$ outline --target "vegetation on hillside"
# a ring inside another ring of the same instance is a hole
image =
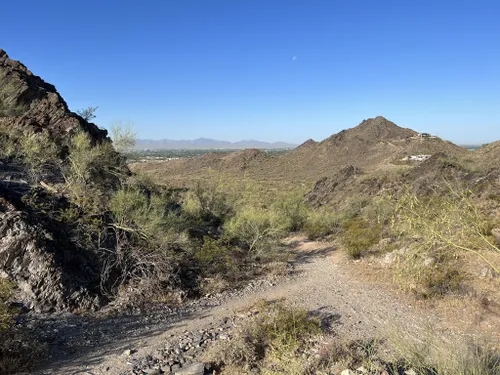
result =
[[[292,184],[268,184],[228,174],[212,172],[182,190],[155,184],[145,176],[130,173],[116,147],[126,151],[133,143],[133,132],[129,129],[115,129],[115,148],[109,141],[94,142],[86,132],[75,132],[63,148],[45,132],[19,132],[4,128],[0,130],[0,158],[4,164],[23,171],[32,189],[21,198],[31,213],[64,229],[71,244],[95,255],[99,261],[100,292],[107,302],[119,301],[123,304],[140,304],[157,300],[173,301],[175,296],[193,296],[220,291],[275,268],[286,269],[291,257],[280,241],[292,233],[303,232],[311,239],[325,239],[333,241],[353,259],[390,255],[394,261],[391,265],[395,282],[403,289],[425,298],[433,298],[452,293],[461,293],[472,276],[467,265],[477,261],[498,277],[500,267],[500,250],[496,230],[500,225],[493,211],[486,209],[497,197],[491,190],[486,199],[474,191],[449,182],[438,192],[416,189],[399,175],[394,179],[365,176],[345,188],[369,186],[372,190],[345,196],[317,208],[310,207],[305,199],[306,187]],[[227,373],[236,369],[242,373],[256,367],[263,374],[279,374],[286,370],[276,365],[279,360],[291,373],[306,374],[308,365],[294,355],[304,349],[304,340],[319,333],[317,322],[301,311],[275,304],[243,330],[240,344],[221,350],[221,356],[211,360]],[[12,311],[7,307],[12,284],[0,284],[0,324],[3,334],[11,334]],[[438,167],[468,172],[465,167],[440,158]],[[10,348],[0,347],[0,363],[9,352]],[[336,350],[345,361],[350,352],[345,348]],[[428,372],[434,374],[452,374],[447,366],[442,371]]]

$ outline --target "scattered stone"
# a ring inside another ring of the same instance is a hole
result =
[[[341,375],[356,375],[355,372],[349,369],[345,369],[347,370],[343,370],[341,373]]]
[[[122,354],[124,356],[131,356],[134,352],[133,350],[129,349],[125,350]]]
[[[176,375],[203,375],[205,371],[205,365],[202,363],[193,363],[189,365],[180,369],[173,373]]]

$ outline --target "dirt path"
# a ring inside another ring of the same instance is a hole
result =
[[[430,310],[421,309],[413,304],[411,299],[353,276],[344,258],[327,243],[309,242],[299,238],[290,245],[297,251],[296,269],[297,273],[293,278],[284,280],[275,285],[265,284],[252,291],[244,291],[240,296],[232,297],[218,306],[175,312],[156,312],[149,315],[138,317],[117,318],[94,326],[89,322],[89,330],[104,330],[103,334],[97,334],[92,348],[83,349],[76,345],[73,353],[65,360],[58,360],[39,374],[119,374],[131,368],[122,354],[127,348],[137,350],[135,357],[143,357],[160,347],[168,340],[187,331],[195,331],[213,324],[260,299],[284,299],[307,309],[330,315],[334,321],[334,330],[341,336],[353,339],[362,338],[375,338],[397,328],[398,332],[416,339],[424,339],[429,331],[440,334],[446,342],[463,342],[466,335],[462,332],[454,331],[449,323]],[[85,337],[79,336],[75,340],[85,340]]]

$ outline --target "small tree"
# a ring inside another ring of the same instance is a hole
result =
[[[111,137],[113,141],[113,145],[117,152],[127,152],[131,150],[135,146],[136,142],[136,133],[134,132],[130,123],[124,124],[120,122],[117,122],[112,125],[111,132]]]
[[[82,117],[85,121],[89,122],[94,119],[96,118],[95,111],[99,108],[98,106],[94,107],[89,106],[89,107],[83,109],[77,110],[76,111],[77,114]]]

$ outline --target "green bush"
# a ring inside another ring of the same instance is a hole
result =
[[[0,156],[5,157],[16,157],[20,159],[28,169],[32,180],[36,182],[41,178],[44,172],[49,167],[59,165],[59,159],[58,148],[51,138],[49,134],[45,131],[38,133],[31,132],[23,133],[10,129],[0,128]]]
[[[114,193],[109,202],[109,208],[119,226],[126,226],[137,223],[141,223],[145,215],[148,215],[148,203],[146,197],[139,191],[132,189],[121,189]]]
[[[369,251],[371,247],[380,241],[382,232],[382,225],[377,223],[371,223],[360,217],[349,219],[343,226],[343,232],[341,238],[342,243],[347,252],[352,258],[357,259],[361,257],[363,253]]]
[[[213,179],[209,179],[203,182],[197,182],[194,188],[188,193],[183,205],[184,211],[189,215],[196,218],[204,218],[212,216],[223,222],[233,214],[233,205],[230,201],[228,195],[221,186],[220,181]]]
[[[213,275],[214,273],[221,274],[221,276],[227,276],[227,272],[234,271],[236,266],[232,258],[237,250],[227,245],[221,240],[216,240],[209,237],[205,237],[202,245],[195,253],[195,258],[199,265],[204,268],[204,274]]]
[[[53,141],[48,132],[43,132],[39,133],[30,133],[26,134],[20,138],[19,143],[20,153],[23,160],[29,167],[34,175],[38,175],[42,171],[45,166],[56,163],[59,160],[58,149],[56,145]]]
[[[494,272],[499,273],[498,258],[500,250],[491,233],[492,228],[496,226],[493,218],[487,216],[476,206],[468,191],[454,190],[450,188],[448,194],[442,196],[422,197],[417,196],[409,190],[405,191],[397,200],[395,206],[395,212],[391,228],[394,236],[398,236],[400,240],[408,241],[410,245],[407,254],[401,254],[396,270],[396,279],[404,289],[409,289],[424,297],[434,296],[456,291],[467,276],[461,264],[462,255],[468,254],[476,257],[486,263]]]
[[[94,145],[88,133],[81,131],[72,136],[71,140],[65,173],[66,180],[69,185],[76,184],[83,185],[87,185],[91,183],[100,184],[105,184],[110,177],[122,172],[120,169],[122,162],[119,156],[115,151],[111,143],[104,141]]]
[[[341,224],[341,220],[338,215],[328,208],[321,208],[317,210],[310,212],[308,216],[304,225],[303,229],[305,233],[309,239],[314,240],[319,238],[323,238],[331,234],[337,233],[339,231]]]
[[[17,145],[11,134],[9,130],[4,127],[0,127],[0,157],[5,158],[9,158],[15,156],[17,151]]]
[[[308,217],[309,211],[302,194],[299,192],[293,191],[278,195],[275,199],[275,203],[270,207],[274,214],[273,225],[277,229],[285,233],[298,231],[302,228]]]
[[[111,133],[111,137],[113,141],[113,145],[115,149],[119,152],[123,153],[131,151],[134,147],[136,143],[136,134],[133,130],[131,124],[123,124],[119,122],[112,125]]]
[[[309,345],[308,339],[321,333],[321,327],[319,319],[311,318],[305,310],[287,305],[282,302],[264,302],[257,303],[253,309],[257,314],[245,321],[230,342],[220,342],[206,353],[204,360],[211,363],[224,374],[247,374],[258,369],[258,374],[288,374],[295,375],[304,374],[308,364],[298,353]]]
[[[122,168],[122,161],[109,142],[101,142],[94,145],[89,135],[85,132],[81,131],[73,135],[69,148],[69,155],[64,163],[63,172],[70,200],[88,215],[100,215],[104,210],[109,193],[115,189],[118,181],[124,177],[126,170]]]
[[[246,207],[241,210],[224,225],[224,236],[234,242],[237,242],[251,252],[255,250],[259,250],[263,249],[270,239],[276,238],[279,232],[272,224],[273,220],[271,211],[249,207]]]

